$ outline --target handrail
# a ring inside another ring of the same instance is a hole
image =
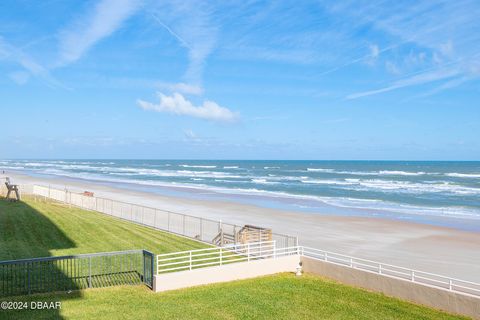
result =
[[[301,246],[303,252],[305,253],[305,249],[310,250],[320,251],[329,254],[331,254],[345,257],[346,258],[353,259],[357,261],[362,261],[372,263],[378,265],[386,266],[398,269],[400,269],[417,273],[425,274],[449,280],[460,281],[462,282],[480,286],[480,283],[477,283],[459,279],[441,275],[428,272],[415,269],[408,268],[389,264],[376,261],[374,261],[362,258],[358,258],[346,255],[314,248]],[[330,257],[333,258],[335,257]]]
[[[277,248],[274,241],[230,245],[225,247],[201,249],[157,255],[157,274],[173,271],[190,270],[208,266],[220,266],[224,264],[262,259],[273,259],[290,255],[299,255],[348,268],[353,268],[359,270],[393,278],[463,294],[480,297],[480,283],[463,280],[423,271],[379,262],[309,247],[296,246]],[[167,268],[169,266],[179,266]]]
[[[395,278],[423,285],[426,285],[454,292],[464,294],[480,297],[480,283],[477,283],[419,270],[402,267],[370,260],[361,258],[356,258],[351,256],[309,247],[302,247],[299,250],[302,256],[349,268],[352,268],[377,274],[382,276]]]
[[[262,259],[275,258],[279,256],[293,255],[298,253],[298,247],[277,248],[275,240],[271,241],[257,242],[242,244],[233,244],[223,247],[200,249],[171,253],[157,255],[157,274],[177,270],[190,270],[203,266],[220,265],[243,261],[250,261]],[[181,266],[170,268],[164,268],[171,266],[179,265]]]

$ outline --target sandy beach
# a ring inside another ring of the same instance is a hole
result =
[[[52,177],[34,177],[19,173],[8,172],[8,176],[17,184],[31,184],[48,185],[59,188],[82,192],[86,190],[94,192],[96,196],[114,199],[202,217],[215,219],[238,224],[252,224],[272,228],[275,232],[298,236],[300,244],[313,247],[354,256],[471,281],[480,282],[480,233],[464,231],[451,228],[433,226],[417,223],[398,221],[381,218],[353,217],[308,213],[273,209],[233,202],[200,200],[160,195],[148,192],[133,191],[122,187],[105,186],[99,183],[76,179]]]

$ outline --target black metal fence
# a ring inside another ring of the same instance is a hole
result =
[[[0,261],[0,296],[12,296],[38,293],[55,292],[104,287],[119,285],[136,285],[144,283],[151,288],[153,282],[154,254],[145,250],[132,250],[126,251],[62,256],[4,261]]]

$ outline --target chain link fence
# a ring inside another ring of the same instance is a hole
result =
[[[33,195],[55,200],[64,203],[87,210],[95,211],[143,225],[166,231],[211,244],[215,244],[215,239],[219,234],[234,237],[244,227],[242,226],[209,219],[164,210],[100,197],[96,197],[88,194],[75,193],[66,189],[62,190],[44,186],[34,185],[31,190]],[[296,237],[272,232],[272,240],[276,241],[278,247],[290,247],[298,245],[298,241]]]

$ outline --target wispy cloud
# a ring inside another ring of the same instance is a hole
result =
[[[346,97],[348,99],[355,99],[359,98],[373,95],[387,92],[402,88],[443,80],[447,79],[452,78],[459,75],[459,71],[452,68],[444,69],[422,73],[405,79],[403,79],[395,82],[385,87],[379,89],[367,91],[351,94]]]
[[[121,27],[123,22],[131,16],[140,6],[140,1],[136,0],[102,0],[88,13],[60,32],[60,56],[57,65],[60,66],[74,62],[79,59],[93,46],[102,39],[109,36],[114,32]]]
[[[432,67],[425,70],[418,71],[379,89],[365,91],[347,95],[345,99],[355,99],[370,96],[403,88],[431,83],[439,81],[447,81],[447,82],[433,90],[428,91],[430,95],[452,88],[456,87],[466,82],[479,77],[480,75],[480,70],[474,66],[480,66],[480,63],[476,60],[480,56],[480,52],[472,56],[467,57],[446,63],[442,65]],[[472,60],[476,64],[471,64]]]
[[[10,76],[16,83],[20,84],[24,84],[29,79],[29,74],[39,78],[46,83],[50,87],[62,88],[66,88],[65,86],[52,76],[47,68],[33,60],[31,57],[18,48],[9,43],[0,37],[0,59],[7,60],[17,64],[21,66],[25,71],[22,71],[11,73]],[[28,72],[28,74],[24,73]]]
[[[454,1],[442,0],[437,2],[425,1],[419,1],[412,5],[406,6],[402,3],[393,4],[380,1],[356,2],[354,6],[352,2],[344,2],[327,8],[335,15],[341,15],[353,21],[352,29],[360,29],[366,26],[373,27],[386,41],[397,42],[397,46],[391,46],[395,51],[384,65],[391,76],[400,76],[405,70],[409,72],[429,67],[428,71],[422,72],[407,79],[394,80],[388,85],[381,88],[348,95],[347,99],[359,98],[387,92],[406,87],[422,85],[439,81],[445,81],[445,85],[440,85],[441,90],[431,92],[439,92],[462,84],[477,77],[470,72],[471,66],[478,63],[478,57],[476,53],[480,51],[480,25],[477,18],[480,13],[478,2],[470,0],[464,0]],[[463,63],[454,63],[462,59]],[[445,68],[448,63],[450,67]]]
[[[214,121],[225,122],[232,122],[238,119],[239,115],[224,107],[220,106],[215,102],[207,100],[200,105],[196,106],[182,95],[178,93],[173,93],[171,97],[159,92],[158,95],[160,102],[156,104],[142,100],[137,101],[139,107],[146,110],[169,113],[178,115],[187,116]]]
[[[171,1],[167,1],[159,6],[153,15],[155,21],[172,36],[184,47],[188,50],[189,63],[184,76],[185,81],[191,85],[197,86],[201,86],[203,71],[207,59],[214,49],[217,42],[218,29],[212,21],[211,17],[213,8],[206,4],[196,1],[185,1],[181,2]]]

